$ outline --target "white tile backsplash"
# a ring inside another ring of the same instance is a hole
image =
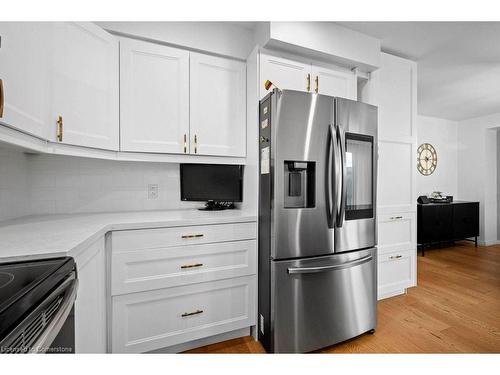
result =
[[[18,151],[8,151],[0,149],[0,221],[30,214],[79,213],[190,208],[201,206],[201,203],[180,201],[179,164],[139,162],[123,162],[52,155],[26,155]],[[149,184],[158,184],[159,194],[157,199],[148,199],[147,188]]]

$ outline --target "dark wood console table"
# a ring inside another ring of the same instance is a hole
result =
[[[437,243],[459,240],[470,240],[474,238],[475,245],[477,248],[477,238],[479,235],[479,202],[456,201],[451,203],[439,203],[417,204],[417,242],[420,246],[422,251],[422,256],[424,256],[425,246]]]

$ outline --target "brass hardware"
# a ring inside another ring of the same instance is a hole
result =
[[[181,238],[183,239],[200,238],[204,236],[204,234],[191,234],[189,235],[182,235]]]
[[[57,125],[58,125],[57,130],[57,140],[60,142],[64,141],[63,140],[63,120],[62,116],[58,116]]]
[[[311,75],[309,74],[307,74],[307,90],[309,93],[311,86]]]
[[[194,136],[194,153],[197,153],[198,145],[198,138],[196,134]]]
[[[4,80],[0,79],[0,118],[4,117],[3,116],[4,104],[4,94],[3,85],[3,81]]]
[[[187,153],[187,136],[188,135],[184,134],[183,142],[184,146],[183,147],[184,153]]]
[[[401,216],[394,216],[389,218],[391,219],[389,220],[398,220],[404,218]]]
[[[181,317],[186,317],[194,315],[197,315],[203,313],[203,310],[195,310],[197,311],[187,313],[187,312],[182,314]]]
[[[204,265],[201,263],[195,263],[197,264],[183,265],[179,268],[183,269],[187,269],[192,268],[201,267]]]
[[[394,256],[390,256],[389,259],[398,259],[402,258],[402,255],[398,255]]]
[[[264,88],[267,90],[269,90],[273,84],[270,80],[266,80],[264,83]]]
[[[319,76],[316,76],[315,81],[316,84],[315,93],[318,93],[319,91]]]

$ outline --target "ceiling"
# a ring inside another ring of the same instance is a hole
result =
[[[500,22],[339,22],[343,26],[380,39],[383,51],[418,61],[418,114],[454,120],[462,120],[500,112]]]

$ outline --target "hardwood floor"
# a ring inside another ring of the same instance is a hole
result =
[[[367,334],[340,344],[318,351],[324,353],[500,353],[500,246],[480,247],[476,248],[467,242],[460,242],[452,247],[426,251],[425,257],[418,256],[418,278],[417,287],[409,289],[407,294],[380,301],[378,305],[378,330],[373,335]],[[245,337],[191,350],[187,353],[264,353],[262,346],[251,337]]]

